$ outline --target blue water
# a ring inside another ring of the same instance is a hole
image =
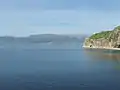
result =
[[[44,49],[18,49],[12,48],[6,49],[4,48],[0,49],[0,90],[120,90],[120,52],[111,51],[95,50],[85,50],[80,47],[78,48],[70,48],[64,49],[66,48]]]

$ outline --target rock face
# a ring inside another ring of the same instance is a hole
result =
[[[83,46],[85,47],[89,47],[93,48],[91,47],[96,48],[120,48],[120,26],[116,27],[115,26],[114,30],[109,31],[105,31],[98,33],[94,34],[88,38],[86,38]]]

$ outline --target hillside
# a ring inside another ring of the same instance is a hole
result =
[[[103,31],[99,33],[96,33],[89,37],[90,38],[85,39],[84,46],[84,47],[88,47],[101,48],[120,48],[120,26],[118,26],[113,29],[114,30],[108,31]]]
[[[29,44],[34,43],[50,43],[48,42],[58,43],[73,42],[83,42],[86,36],[84,35],[79,36],[79,39],[78,36],[64,35],[50,34],[40,34],[38,35],[31,35],[27,37],[18,37],[6,36],[0,37],[0,44],[9,43],[25,43]]]

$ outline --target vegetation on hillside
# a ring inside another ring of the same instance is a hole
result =
[[[118,26],[113,29],[115,30],[120,30],[120,26]]]
[[[115,30],[120,30],[120,26],[116,26],[118,27],[115,27],[113,31],[103,31],[99,33],[96,33],[91,36],[90,35],[90,39],[96,39],[105,38],[105,39],[109,38],[109,37],[112,32],[112,35]]]
[[[101,31],[103,32],[93,34],[90,38],[91,39],[98,39],[103,38],[107,39],[112,32],[113,31]]]

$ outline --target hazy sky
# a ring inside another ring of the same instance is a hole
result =
[[[103,30],[107,30],[111,29],[117,25],[120,25],[120,0],[0,0],[0,35],[8,35],[21,36],[25,36],[31,34],[53,33],[66,34],[71,34],[92,33],[97,32]]]

